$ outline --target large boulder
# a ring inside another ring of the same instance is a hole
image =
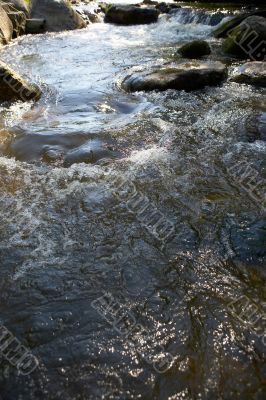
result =
[[[2,4],[3,9],[5,10],[8,16],[12,23],[13,27],[13,35],[11,35],[15,38],[25,33],[27,17],[25,13],[22,11],[17,10],[13,5],[13,4],[6,2]]]
[[[175,66],[163,67],[152,71],[136,74],[126,77],[121,86],[126,90],[131,92],[140,91],[149,91],[156,90],[163,91],[168,89],[172,89],[190,91],[200,89],[206,86],[215,86],[220,84],[227,76],[227,68],[220,62],[208,62],[204,63],[198,62],[191,62],[180,64]]]
[[[31,14],[31,18],[36,19],[46,19],[46,30],[53,32],[58,32],[66,30],[71,30],[83,28],[87,25],[82,16],[73,9],[70,5],[67,0],[32,0]]]
[[[247,62],[234,70],[232,75],[231,80],[238,83],[243,83],[265,87],[266,87],[266,63],[264,62]]]
[[[201,40],[195,40],[193,41],[185,44],[179,48],[178,53],[182,56],[188,58],[198,58],[203,56],[208,55],[211,53],[211,49],[207,41]]]
[[[225,53],[236,57],[245,58],[249,58],[253,60],[263,61],[266,60],[266,18],[257,16],[251,16],[246,19],[238,26],[231,31],[228,36],[223,45],[223,49]]]
[[[9,101],[22,100],[20,101],[37,100],[41,97],[41,92],[39,88],[34,85],[30,84],[22,78],[6,64],[0,61],[0,102]]]
[[[147,24],[156,22],[158,19],[159,11],[154,8],[142,8],[137,6],[127,5],[114,5],[109,7],[108,6],[105,16],[105,22],[108,22],[123,25],[128,25]]]
[[[247,12],[239,14],[229,19],[228,19],[224,22],[220,23],[218,27],[217,26],[213,32],[213,35],[217,38],[225,38],[227,37],[229,32],[231,31],[239,25],[246,19],[251,16],[259,16],[266,17],[266,9],[256,9],[255,11],[247,13]]]
[[[7,14],[5,10],[0,6],[0,45],[6,44],[12,39],[13,33],[13,27],[12,23]]]

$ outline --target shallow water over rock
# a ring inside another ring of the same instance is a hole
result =
[[[179,46],[187,40],[206,37],[212,31],[212,26],[196,23],[184,24],[177,14],[161,17],[156,25],[123,27],[99,23],[77,32],[23,37],[2,50],[1,58],[41,86],[45,96],[35,105],[18,103],[0,108],[1,122],[0,194],[1,223],[0,227],[1,287],[0,320],[39,360],[40,367],[27,376],[18,375],[17,370],[4,360],[1,364],[0,384],[2,397],[6,400],[64,399],[68,400],[123,399],[261,399],[265,397],[265,257],[265,213],[266,143],[261,140],[248,141],[243,135],[243,125],[254,112],[263,110],[266,103],[266,89],[228,82],[219,87],[210,87],[191,93],[173,91],[127,94],[121,88],[121,82],[129,72],[170,62]],[[84,147],[95,146],[102,152],[93,165],[84,154]],[[248,309],[250,304],[255,311],[256,321],[251,322],[239,309]],[[78,157],[78,163],[64,163],[66,156]],[[136,329],[129,336],[129,327]]]

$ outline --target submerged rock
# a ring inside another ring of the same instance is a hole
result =
[[[248,62],[235,69],[231,78],[232,81],[239,83],[244,83],[252,85],[256,85],[264,87],[266,87],[266,63],[264,62],[255,61],[253,62]]]
[[[33,100],[37,100],[41,97],[41,92],[39,88],[34,85],[29,83],[21,77],[7,65],[0,61],[0,101],[7,101],[20,100],[24,101]]]
[[[0,44],[5,45],[3,44],[7,44],[12,38],[13,34],[13,26],[11,21],[8,16],[6,11],[4,10],[2,6],[0,6]]]
[[[156,22],[158,19],[159,11],[154,8],[141,8],[137,6],[127,5],[114,5],[107,9],[105,17],[105,22],[108,22],[123,25],[128,25],[147,24]]]
[[[193,41],[188,43],[182,46],[178,51],[183,57],[190,58],[198,58],[203,56],[208,55],[211,53],[211,49],[207,41],[201,40],[195,40]]]
[[[172,89],[190,91],[200,89],[206,86],[215,86],[220,84],[227,76],[227,69],[225,65],[220,62],[189,62],[176,65],[176,66],[163,67],[152,71],[139,73],[126,77],[121,86],[126,90],[131,92],[138,91],[147,91],[156,90],[163,91],[168,89]]]
[[[112,159],[117,157],[121,154],[112,148],[116,145],[110,137],[100,138],[93,134],[75,133],[71,134],[51,133],[34,134],[26,132],[23,130],[15,129],[10,140],[6,142],[6,144],[3,148],[3,154],[8,157],[13,157],[19,161],[34,162],[45,162],[51,164],[55,164],[68,167],[76,163],[95,163],[103,159]]]
[[[257,140],[261,140],[266,141],[266,112],[260,111],[262,112],[257,112],[249,117],[247,119],[245,123],[245,133],[249,141],[249,142],[253,142]]]
[[[31,18],[36,19],[46,19],[46,30],[53,32],[58,32],[66,30],[72,30],[76,29],[83,28],[87,25],[82,16],[73,9],[66,0],[32,0]]]
[[[225,53],[236,57],[245,58],[249,58],[253,60],[263,61],[266,60],[266,18],[257,16],[253,16],[246,19],[238,26],[235,29],[231,30],[228,36],[223,45],[223,49]]]
[[[265,269],[266,253],[266,223],[264,220],[254,221],[250,221],[246,220],[237,226],[232,226],[230,234],[231,245],[235,255],[235,259],[241,262],[246,267],[253,267],[259,271],[266,277]]]
[[[87,142],[81,146],[70,151],[65,155],[64,160],[64,167],[68,167],[76,163],[95,163],[102,159],[110,158],[114,158],[115,153],[102,142],[96,139]]]

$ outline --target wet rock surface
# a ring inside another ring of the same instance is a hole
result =
[[[254,114],[248,117],[245,123],[244,132],[246,136],[250,142],[253,142],[257,140],[261,140],[266,141],[266,112],[264,111],[255,111]]]
[[[148,24],[156,22],[158,20],[159,12],[154,8],[143,8],[135,6],[114,5],[109,7],[105,15],[105,22],[113,23],[121,25],[129,25]]]
[[[22,100],[20,101],[38,100],[41,95],[41,91],[38,87],[34,85],[29,83],[21,77],[7,65],[0,61],[0,101],[5,102],[3,101],[7,101]]]
[[[114,142],[109,138],[99,138],[98,135],[87,135],[80,133],[69,135],[42,134],[38,135],[30,134],[26,134],[22,131],[14,131],[13,134],[14,137],[11,142],[7,143],[3,151],[9,157],[15,157],[17,160],[31,162],[39,162],[43,161],[49,164],[61,165],[65,167],[69,167],[73,164],[80,163],[92,164],[102,159],[107,159],[111,160],[121,155],[119,152],[114,150],[115,146]]]
[[[225,65],[219,62],[209,62],[205,63],[197,62],[190,62],[162,68],[142,73],[134,74],[124,79],[122,86],[125,90],[134,92],[135,91],[149,91],[156,90],[163,91],[169,89],[191,91],[200,89],[206,86],[215,86],[220,84],[227,78],[227,69]]]
[[[248,62],[235,69],[233,72],[233,76],[232,76],[231,80],[236,82],[239,83],[243,83],[251,85],[266,87],[266,63],[264,62]]]

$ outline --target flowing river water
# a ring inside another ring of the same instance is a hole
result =
[[[1,57],[24,76],[41,85],[44,95],[36,105],[19,103],[1,107],[0,207],[1,213],[0,274],[1,289],[0,320],[38,359],[40,366],[27,376],[22,375],[3,358],[0,369],[0,394],[3,400],[63,399],[68,400],[126,399],[190,400],[194,399],[259,400],[266,397],[265,281],[266,237],[265,209],[262,199],[244,182],[243,167],[248,166],[253,178],[261,185],[266,178],[266,146],[263,140],[250,140],[247,133],[250,119],[266,111],[266,90],[228,82],[221,86],[188,93],[173,91],[128,94],[121,89],[121,80],[132,71],[174,61],[177,47],[189,39],[206,38],[224,16],[206,12],[180,10],[173,15],[161,15],[157,24],[125,27],[101,23],[92,24],[80,31],[22,37],[0,51]],[[144,220],[136,203],[132,206],[134,195],[142,197],[152,212],[158,212],[166,228],[165,235],[158,232],[148,217]],[[134,328],[140,327],[134,342],[112,315],[106,304],[110,299]],[[214,50],[213,59],[220,59],[219,42],[209,36]],[[253,312],[242,314],[251,307]]]

